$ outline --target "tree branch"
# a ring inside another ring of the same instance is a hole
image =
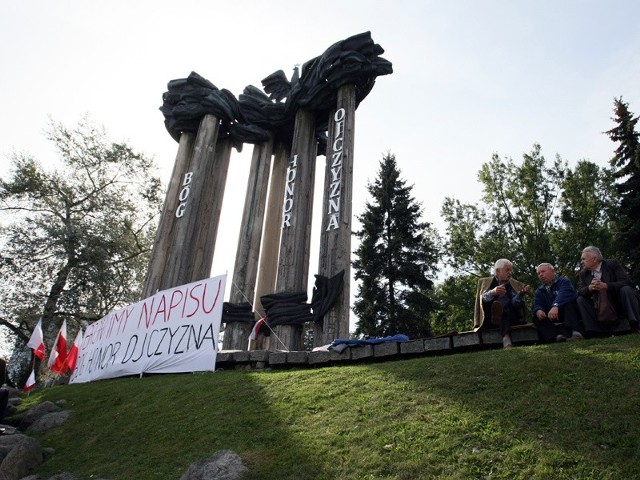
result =
[[[14,325],[8,321],[1,317],[0,318],[0,326],[4,326],[10,330],[21,339],[26,343],[29,340],[30,336],[26,335],[20,328],[20,327]]]

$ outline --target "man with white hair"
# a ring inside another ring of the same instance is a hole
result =
[[[581,261],[583,269],[579,273],[580,281],[577,303],[587,333],[596,334],[608,333],[616,327],[620,319],[625,317],[633,331],[640,331],[640,316],[638,299],[636,290],[632,285],[631,279],[623,266],[618,260],[604,259],[600,250],[594,246],[588,246],[582,250]],[[608,311],[612,315],[607,315]]]
[[[512,348],[511,333],[511,326],[522,322],[524,315],[524,295],[529,292],[530,287],[512,278],[513,264],[508,260],[503,258],[496,261],[494,267],[495,276],[480,278],[478,283],[474,313],[474,331],[482,330],[499,327],[502,338],[504,349]]]

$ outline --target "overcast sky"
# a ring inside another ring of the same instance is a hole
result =
[[[55,155],[43,136],[49,117],[73,127],[86,112],[98,124],[104,125],[112,139],[128,141],[135,149],[156,158],[165,184],[169,179],[178,146],[165,130],[159,107],[168,81],[196,72],[238,96],[249,83],[261,88],[261,79],[281,68],[289,77],[294,67],[320,54],[337,41],[368,30],[385,51],[382,56],[393,63],[394,74],[381,77],[356,112],[353,214],[361,214],[367,196],[366,183],[375,179],[381,157],[387,152],[394,153],[403,178],[413,185],[414,198],[423,203],[424,218],[442,231],[439,210],[446,195],[468,202],[478,202],[481,192],[476,175],[482,163],[489,161],[493,153],[518,159],[538,142],[549,162],[558,154],[572,165],[584,158],[605,166],[616,146],[602,132],[612,128],[613,98],[622,96],[635,114],[640,113],[640,2],[633,0],[529,0],[315,1],[162,1],[117,0],[101,1],[0,1],[0,176],[6,176],[8,158],[12,151],[27,151],[47,164]],[[246,144],[241,155],[233,151],[212,274],[231,273],[252,146]],[[317,260],[312,259],[310,273],[317,273]]]

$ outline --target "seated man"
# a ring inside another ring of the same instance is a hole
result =
[[[502,337],[503,347],[507,349],[512,347],[510,331],[512,325],[522,322],[524,315],[524,296],[531,288],[511,278],[513,270],[512,262],[506,259],[498,259],[494,266],[495,276],[478,279],[478,284],[474,314],[474,330],[476,331],[498,326]]]
[[[577,293],[572,283],[568,278],[557,275],[553,266],[548,263],[542,263],[535,269],[542,284],[535,290],[533,306],[534,321],[542,342],[561,341],[567,340],[567,336],[572,340],[580,340],[584,338],[581,332],[575,304]],[[559,333],[555,322],[565,322]]]
[[[607,329],[600,320],[596,308],[601,290],[606,292],[605,300],[612,306],[619,318],[626,318],[632,330],[638,332],[639,328],[640,313],[636,291],[632,286],[630,277],[620,262],[612,259],[604,260],[602,254],[598,248],[593,246],[589,246],[583,249],[581,257],[581,263],[583,267],[579,274],[580,280],[577,303],[587,334],[607,333],[611,328]]]

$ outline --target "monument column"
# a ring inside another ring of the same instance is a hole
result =
[[[306,292],[309,266],[309,253],[314,189],[317,143],[315,135],[315,117],[313,112],[299,109],[296,114],[291,152],[288,164],[285,189],[280,247],[276,285],[276,292]],[[302,325],[278,325],[274,329],[277,338],[271,338],[270,350],[285,349],[302,350]]]
[[[350,275],[353,175],[353,158],[356,99],[356,90],[354,85],[345,85],[338,90],[336,109],[331,114],[328,125],[328,135],[322,216],[320,239],[319,266],[318,271],[320,275],[331,278],[343,271],[343,287],[332,307],[325,315],[321,325],[315,324],[314,346],[330,344],[335,338],[348,338],[349,332],[350,298]]]
[[[229,299],[230,303],[236,303],[247,302],[254,306],[254,299],[264,218],[273,144],[272,140],[261,144],[255,144],[247,185],[244,207],[236,255],[233,278]],[[245,322],[233,322],[226,325],[223,346],[224,350],[246,350],[250,334],[253,324]]]
[[[256,288],[254,309],[260,318],[266,315],[266,311],[260,300],[263,295],[273,293],[275,289],[281,233],[281,227],[283,208],[283,201],[288,161],[290,154],[290,148],[281,142],[277,142],[275,146],[273,164],[270,179],[269,193],[264,226]],[[267,335],[259,335],[255,342],[250,343],[249,349],[268,349],[271,338]]]
[[[182,202],[176,215],[182,215],[175,246],[179,254],[174,259],[168,281],[171,287],[210,277],[217,232],[226,181],[231,150],[231,142],[226,139],[217,143],[219,123],[215,116],[208,114],[201,121],[194,147],[190,170],[185,176],[181,193]]]
[[[166,266],[175,237],[177,223],[175,213],[180,202],[179,197],[184,177],[189,167],[196,134],[186,132],[181,134],[177,154],[161,214],[142,292],[142,299],[149,297],[156,293],[161,287]]]
[[[263,238],[261,246],[260,263],[256,287],[255,310],[263,317],[265,313],[264,308],[259,301],[263,295],[275,292],[282,223],[283,211],[283,202],[288,162],[291,150],[279,141],[275,147],[272,171],[270,178],[270,183]]]

